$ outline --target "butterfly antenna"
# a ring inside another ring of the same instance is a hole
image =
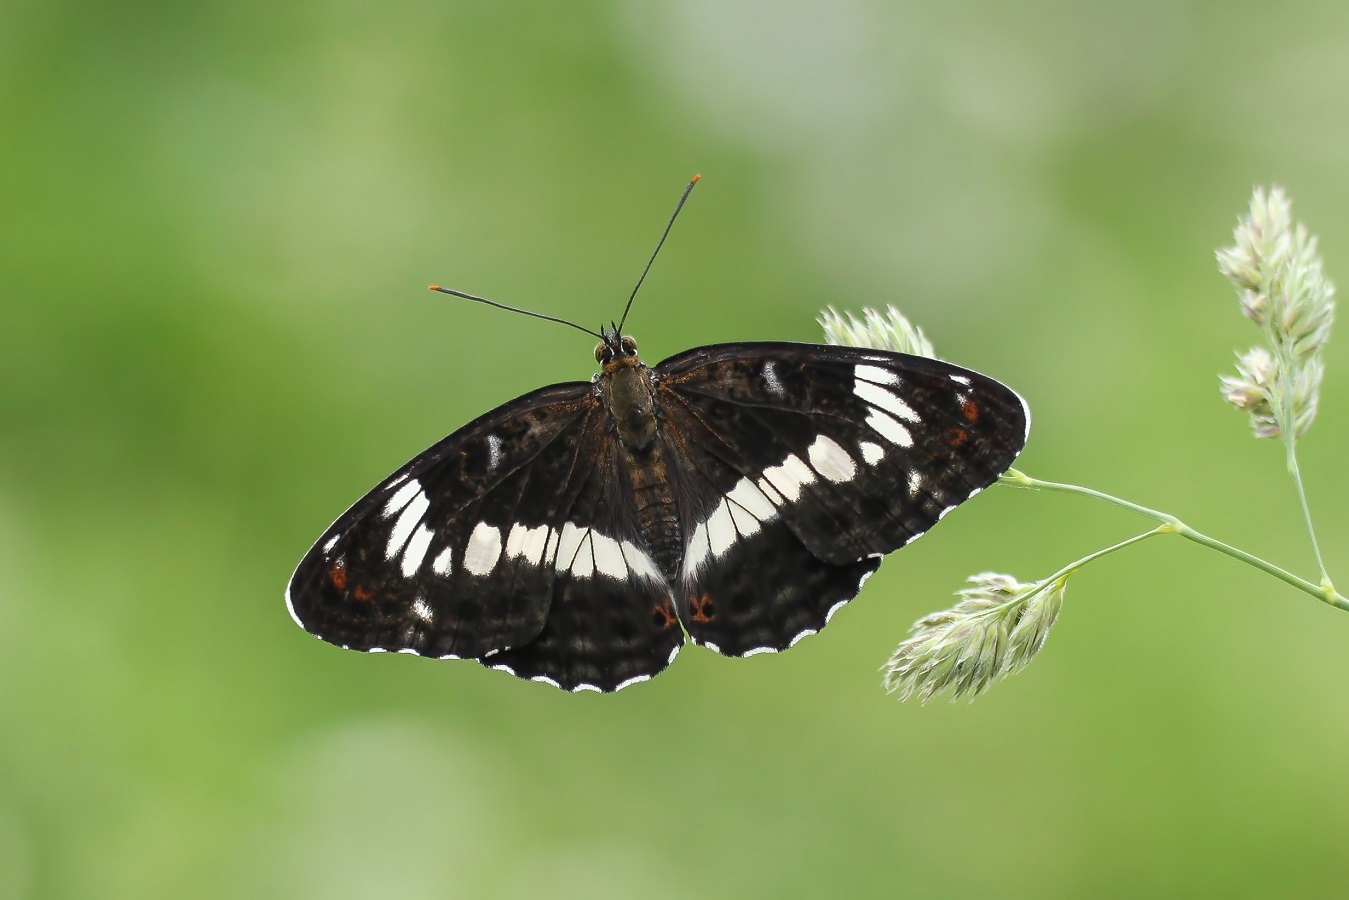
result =
[[[436,285],[431,285],[427,289],[466,299],[483,303],[500,309],[570,326],[587,334],[604,340],[603,335],[578,324],[562,318],[510,306],[479,296],[456,290]]]
[[[616,331],[620,333],[634,299],[672,227],[675,220],[692,190],[700,178],[700,174],[695,174],[682,193],[658,243],[633,289],[618,325]]]

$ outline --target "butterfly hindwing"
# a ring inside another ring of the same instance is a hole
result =
[[[584,485],[566,511],[554,564],[556,574],[549,600],[549,611],[541,632],[532,641],[480,660],[486,665],[569,690],[613,691],[650,678],[669,665],[685,640],[666,581],[643,544],[628,475],[614,440],[605,441],[602,428],[584,439]]]
[[[719,470],[718,461],[705,457],[700,468],[708,501],[697,506],[707,510],[689,535],[677,593],[681,618],[693,640],[729,657],[787,649],[803,637],[821,630],[837,609],[856,596],[865,580],[881,564],[879,554],[841,565],[822,560],[804,545],[769,496],[751,481],[726,467],[722,478],[708,477]],[[711,485],[731,481],[732,487],[719,493]]]

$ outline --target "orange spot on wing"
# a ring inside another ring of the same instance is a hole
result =
[[[674,626],[678,621],[669,601],[667,600],[659,604],[653,604],[652,611],[652,618],[654,623],[660,628],[667,629]]]
[[[972,399],[966,398],[961,405],[961,409],[964,416],[969,422],[974,423],[978,421],[980,411],[978,406]]]
[[[328,572],[329,581],[340,591],[345,589],[347,582],[347,575],[344,565],[340,562],[336,562],[331,565]]]
[[[695,622],[709,622],[713,620],[715,616],[714,602],[709,594],[703,594],[701,598],[695,597],[690,597],[690,604],[692,611],[692,620]]]
[[[961,428],[955,427],[950,429],[946,433],[946,441],[950,447],[958,447],[965,443],[969,437],[969,433]]]
[[[355,598],[360,601],[366,601],[370,599],[374,596],[373,591],[363,585],[357,585],[355,588],[353,593]]]

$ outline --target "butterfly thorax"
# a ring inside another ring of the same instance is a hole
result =
[[[598,385],[606,407],[612,417],[633,492],[642,535],[658,566],[667,579],[673,581],[682,557],[683,534],[670,481],[666,457],[659,436],[659,420],[654,390],[653,374],[637,355],[635,340],[606,333],[604,343],[597,347],[597,358],[603,366]]]
[[[657,435],[657,422],[649,369],[634,356],[615,360],[605,366],[605,371],[599,381],[608,408],[613,418],[620,441],[628,451],[640,453],[650,449]]]

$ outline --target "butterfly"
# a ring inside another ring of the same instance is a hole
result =
[[[301,560],[285,593],[290,614],[303,629],[342,648],[468,660],[566,690],[611,692],[648,679],[668,667],[687,640],[735,658],[784,650],[823,628],[891,552],[909,543],[1006,471],[1025,444],[1030,416],[1022,398],[1000,382],[943,361],[878,350],[797,343],[732,343],[696,347],[649,367],[639,358],[636,342],[614,324],[599,330],[593,381],[556,384],[525,394],[475,419],[407,462],[342,514]]]

